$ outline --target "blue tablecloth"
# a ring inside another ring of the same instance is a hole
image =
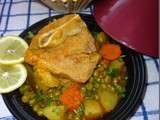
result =
[[[31,25],[47,17],[57,14],[55,11],[51,10],[37,1],[35,0],[0,0],[0,34],[1,36],[10,35],[17,35]],[[146,92],[145,97],[138,109],[134,115],[131,119],[132,120],[159,120],[159,111],[160,113],[159,106],[159,68],[160,66],[159,59],[155,59],[147,56],[144,56],[147,67],[148,79],[147,91]],[[13,120],[15,119],[9,111],[4,103],[4,102],[1,96],[0,97],[0,120]],[[82,12],[89,14],[90,14],[90,8],[87,9]]]

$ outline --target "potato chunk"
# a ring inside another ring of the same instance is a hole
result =
[[[49,106],[43,109],[43,113],[45,117],[46,116],[49,120],[65,120],[65,110],[64,106],[57,106],[51,105],[53,106]]]
[[[57,87],[59,85],[60,81],[59,79],[54,76],[48,71],[44,69],[38,68],[36,68],[34,72],[34,80],[39,89],[46,91],[47,90],[50,88]]]
[[[98,101],[94,100],[87,100],[84,102],[85,110],[85,115],[86,119],[96,119],[97,118],[102,117],[103,113],[103,111]]]
[[[115,108],[117,104],[119,99],[118,95],[114,92],[111,91],[107,89],[102,89],[101,87],[98,91],[98,96],[99,94],[100,101],[106,112],[110,112],[111,111]]]

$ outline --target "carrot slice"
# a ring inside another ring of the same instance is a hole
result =
[[[118,56],[119,58],[122,52],[121,49],[119,45],[111,44],[104,44],[102,47],[102,55],[104,59],[110,60],[114,60],[118,58]]]
[[[79,108],[80,105],[83,100],[83,96],[80,90],[78,85],[76,84],[71,84],[68,89],[66,89],[60,97],[60,101],[65,105],[67,106],[70,111],[74,111],[72,110]]]

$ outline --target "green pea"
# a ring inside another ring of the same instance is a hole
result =
[[[37,114],[40,116],[44,115],[43,114],[43,112],[44,111],[41,110],[37,111]]]
[[[106,86],[109,87],[111,91],[115,91],[115,88],[109,84],[109,85]]]
[[[31,106],[35,103],[35,99],[33,99],[29,101],[29,103]]]
[[[105,88],[103,89],[107,88],[105,84],[102,84],[102,88]]]
[[[94,86],[92,90],[94,92],[96,92],[96,88]]]
[[[101,75],[103,74],[99,75],[99,79],[103,79],[103,75]]]
[[[56,96],[60,95],[60,92],[58,90],[55,94]]]
[[[98,77],[97,82],[101,82],[101,79],[99,78]]]
[[[28,97],[24,95],[23,97],[22,95],[22,102],[26,103],[29,102],[29,98]]]
[[[103,66],[100,64],[97,65],[98,69],[99,68]]]
[[[123,79],[127,81],[128,80],[128,76],[124,76],[126,77]]]
[[[99,88],[100,85],[97,83],[95,84],[95,88]]]
[[[95,99],[98,100],[99,98],[99,96],[97,95],[95,95]]]
[[[33,106],[33,110],[36,111],[40,110],[39,109],[39,105],[37,104]]]
[[[28,38],[31,39],[35,36],[34,35],[30,30],[28,33]]]
[[[111,79],[110,76],[106,75],[104,79],[105,83],[108,83],[110,80]]]
[[[23,94],[29,98],[32,97],[33,94],[29,91],[27,91]]]
[[[93,89],[93,85],[90,83],[86,85],[86,87],[88,90],[92,90]]]
[[[24,91],[26,91],[30,88],[26,85],[24,85],[20,87],[20,91],[22,94],[26,92]]]
[[[101,79],[101,84],[105,84],[104,78],[102,81]]]
[[[117,81],[118,83],[117,79],[113,79],[114,86],[115,85],[117,85]]]
[[[81,89],[84,94],[86,91],[86,87],[82,87]]]
[[[93,74],[94,77],[98,77],[98,70],[95,70],[95,72]]]

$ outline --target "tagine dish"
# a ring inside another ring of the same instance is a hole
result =
[[[26,68],[28,72],[27,79],[24,84],[20,88],[20,92],[22,96],[22,102],[32,107],[35,112],[40,116],[44,116],[49,120],[96,120],[101,119],[104,115],[113,111],[120,101],[125,95],[127,80],[127,71],[123,57],[123,53],[119,45],[110,41],[107,35],[101,31],[102,32],[90,32],[85,22],[81,18],[78,14],[70,14],[64,16],[49,23],[41,29],[40,29],[38,33],[33,35],[31,39],[31,43],[25,53],[24,59]]]

